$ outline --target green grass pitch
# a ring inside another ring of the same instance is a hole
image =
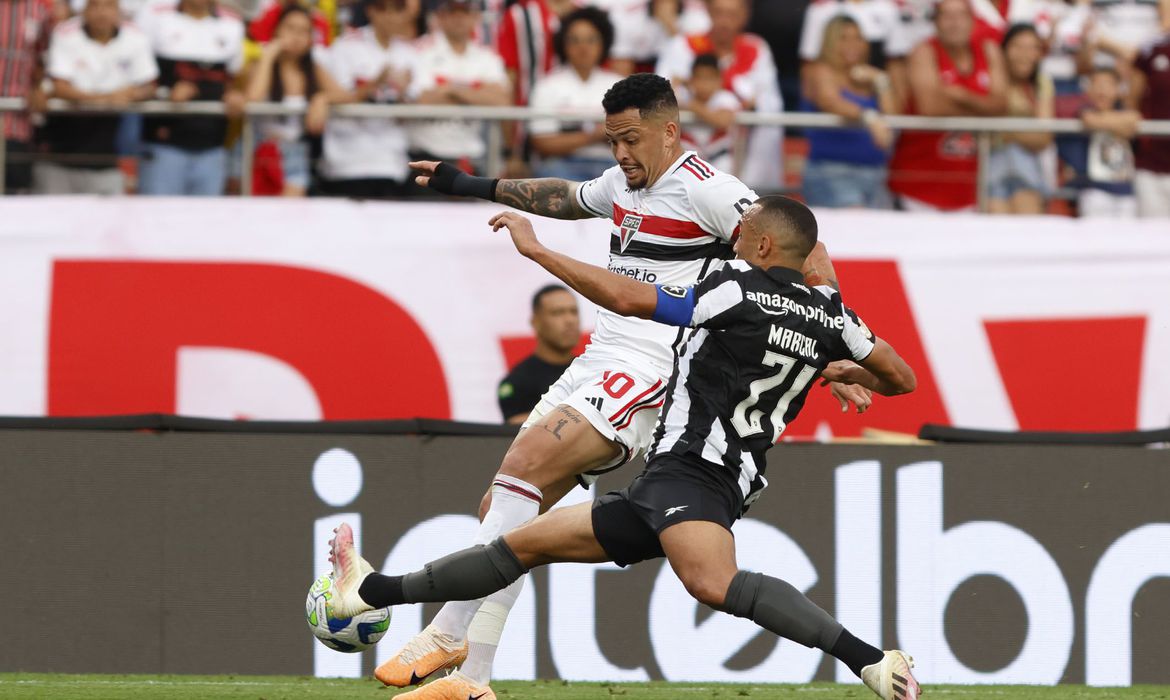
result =
[[[144,676],[29,674],[0,674],[0,699],[13,700],[40,698],[68,698],[72,700],[120,700],[128,698],[179,700],[287,700],[339,698],[386,700],[395,696],[374,680],[340,680],[297,677],[234,676]],[[659,683],[637,684],[539,682],[500,682],[493,686],[500,700],[574,700],[616,698],[623,700],[735,700],[739,698],[810,700],[864,700],[875,697],[862,687],[820,683],[805,685],[734,685]],[[1170,686],[1143,686],[1120,689],[1115,688],[991,686],[927,686],[925,698],[938,699],[990,698],[996,700],[1100,700],[1116,698],[1122,700],[1170,700]]]

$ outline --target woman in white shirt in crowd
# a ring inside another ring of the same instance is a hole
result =
[[[604,131],[604,117],[600,105],[607,90],[622,77],[601,67],[606,60],[613,43],[614,29],[606,13],[598,8],[588,7],[573,11],[565,17],[554,39],[554,46],[562,65],[538,83],[529,102],[535,111],[567,113],[567,118],[536,119],[530,123],[530,132],[533,149],[540,157],[534,173],[539,177],[555,177],[580,181],[595,178],[614,163]]]

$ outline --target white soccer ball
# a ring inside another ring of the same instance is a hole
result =
[[[309,590],[305,605],[306,620],[312,634],[326,646],[339,652],[354,653],[364,651],[379,641],[386,633],[390,624],[391,614],[390,607],[364,612],[352,618],[335,618],[331,616],[327,604],[333,594],[333,581],[332,574],[324,574],[317,578]]]

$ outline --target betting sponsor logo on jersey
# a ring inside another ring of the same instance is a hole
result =
[[[643,220],[642,217],[628,212],[623,219],[620,226],[620,247],[623,252],[627,247],[629,243],[640,228]]]
[[[615,264],[610,264],[607,269],[613,273],[629,277],[637,281],[653,284],[657,279],[657,274],[643,268],[627,267]]]

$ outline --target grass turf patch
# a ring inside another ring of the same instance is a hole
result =
[[[386,700],[397,694],[373,680],[320,679],[307,677],[243,676],[0,674],[0,698],[15,700],[68,697],[72,700],[121,700],[127,698],[169,700],[291,700],[329,698],[364,698]],[[801,685],[738,685],[690,683],[572,683],[551,681],[547,682],[500,682],[492,685],[500,700],[579,700],[601,698],[628,700],[691,700],[753,698],[806,698],[810,700],[862,700],[875,697],[865,687],[824,683]],[[1170,700],[1170,686],[1138,686],[1130,688],[1088,688],[1081,686],[1038,687],[1026,686],[926,686],[926,698],[988,698],[1002,700]]]

